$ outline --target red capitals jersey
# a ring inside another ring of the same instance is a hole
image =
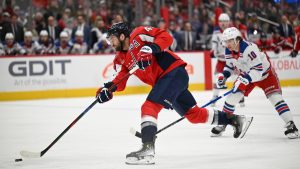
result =
[[[293,48],[294,50],[299,51],[300,49],[300,26],[297,26],[295,29],[295,40]]]
[[[264,41],[260,39],[259,40],[255,42],[261,51],[265,51],[270,50],[273,48],[272,45],[272,41],[270,40],[266,40]]]
[[[151,65],[144,70],[138,70],[133,74],[136,76],[142,81],[147,84],[153,86],[157,81],[160,78],[175,68],[181,66],[185,66],[186,64],[182,59],[171,51],[167,50],[173,41],[172,37],[169,33],[164,30],[152,27],[147,27],[141,26],[134,29],[130,35],[130,44],[128,52],[118,52],[115,57],[114,64],[118,64],[122,66],[120,71],[112,82],[115,83],[119,82],[134,66],[139,58],[138,57],[138,53],[142,47],[142,46],[147,45],[156,44],[160,48],[160,52],[154,53],[152,56]],[[117,91],[121,91],[125,89],[126,85],[127,79],[118,84]]]

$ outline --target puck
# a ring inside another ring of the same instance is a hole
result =
[[[18,158],[20,159],[15,159],[15,162],[19,162],[23,161],[22,158]]]

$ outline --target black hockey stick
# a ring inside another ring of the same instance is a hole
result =
[[[76,124],[76,122],[80,120],[98,101],[97,102],[97,98],[93,103],[86,108],[78,117],[74,120],[73,121],[58,137],[56,137],[54,141],[43,150],[41,152],[37,152],[25,151],[24,150],[20,152],[21,156],[27,158],[37,158],[41,157],[57,142],[70,128]],[[131,70],[115,84],[114,84],[107,90],[110,90],[116,87],[117,86],[124,80],[133,74],[138,68],[136,65],[132,70]],[[17,159],[20,161],[22,161],[22,159]]]
[[[233,90],[231,90],[227,92],[222,95],[217,97],[217,98],[214,99],[202,106],[202,108],[204,108],[213,103],[214,103],[220,99],[226,96],[231,93],[232,93]],[[179,119],[175,121],[164,127],[156,132],[156,135],[170,127],[183,120],[184,119],[186,118],[184,116]],[[134,129],[132,128],[131,127],[130,132],[135,136],[141,138],[142,136],[142,134]]]

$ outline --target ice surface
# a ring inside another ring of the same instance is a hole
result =
[[[38,152],[43,150],[89,105],[93,102],[94,98],[57,99],[8,102],[0,102],[0,169],[14,168],[21,169],[120,169],[132,168],[133,169],[148,168],[171,169],[267,169],[300,169],[300,139],[290,140],[284,136],[284,123],[278,116],[275,110],[266,98],[261,90],[257,89],[246,99],[246,108],[237,108],[237,113],[254,116],[254,120],[247,133],[243,139],[233,139],[231,127],[227,129],[224,137],[218,138],[210,138],[211,125],[192,125],[185,120],[159,134],[156,144],[156,164],[152,166],[129,166],[125,164],[125,157],[127,153],[136,150],[140,147],[140,140],[132,136],[129,131],[131,126],[139,130],[140,118],[140,107],[147,95],[115,96],[113,100],[105,104],[98,104],[93,108],[41,158],[35,159],[26,159],[22,162],[15,164],[14,159],[20,157],[19,152],[23,150]],[[300,128],[300,87],[283,88],[283,96],[293,112],[296,125]],[[176,112],[165,110],[160,113],[158,123],[160,128],[180,118]],[[213,93],[208,92],[193,92],[200,105],[209,101]],[[217,107],[222,108],[222,102],[218,102]]]

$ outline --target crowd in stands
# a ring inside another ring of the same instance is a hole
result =
[[[276,3],[271,0],[266,1],[254,0],[243,0],[238,7],[237,1],[231,0],[223,0],[229,5],[223,5],[213,0],[194,0],[193,5],[192,18],[189,19],[188,10],[188,0],[164,0],[165,4],[164,9],[167,9],[168,15],[167,19],[157,15],[155,11],[155,0],[148,0],[142,1],[143,8],[141,16],[142,20],[136,20],[136,0],[47,0],[0,0],[1,5],[0,10],[0,56],[17,55],[33,55],[37,54],[41,55],[64,54],[87,54],[114,53],[113,49],[106,40],[106,34],[108,27],[114,23],[125,21],[132,27],[143,25],[155,26],[166,30],[175,38],[170,50],[177,51],[211,50],[211,36],[217,23],[216,20],[216,10],[218,9],[228,14],[232,21],[232,25],[238,27],[248,40],[258,43],[263,50],[272,50],[279,52],[284,49],[295,50],[294,44],[297,40],[297,32],[295,31],[300,23],[300,5],[284,3]],[[279,24],[277,25],[272,24],[260,20],[261,17]]]

